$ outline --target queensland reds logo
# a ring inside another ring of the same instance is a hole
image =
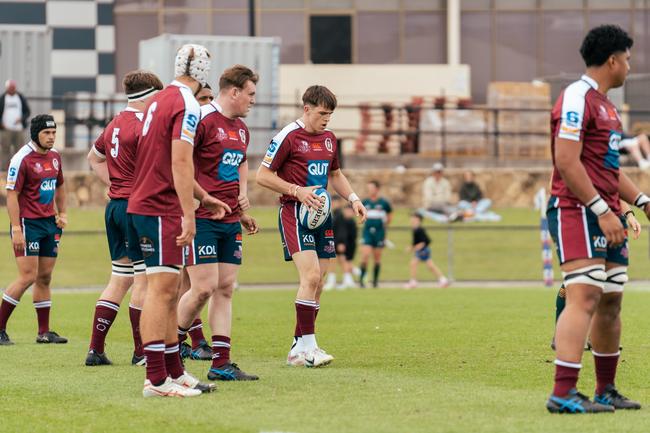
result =
[[[36,162],[33,168],[33,169],[35,172],[35,173],[39,174],[43,172],[43,168],[39,162]]]
[[[330,152],[332,152],[333,148],[333,144],[331,139],[329,137],[325,139],[325,145],[326,149]]]
[[[307,141],[303,140],[301,140],[299,145],[298,146],[298,151],[302,153],[306,153],[309,152],[310,148],[309,144]]]
[[[58,171],[59,169],[59,163],[57,159],[54,159],[52,162],[54,169]]]
[[[241,139],[241,140],[245,145],[246,143],[246,137],[245,130],[243,129],[239,129],[239,135]]]
[[[217,138],[219,141],[223,141],[227,139],[228,137],[226,133],[223,128],[219,127],[218,129]]]

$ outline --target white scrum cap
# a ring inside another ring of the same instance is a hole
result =
[[[185,44],[177,52],[175,60],[175,76],[188,76],[196,80],[204,87],[207,83],[210,67],[210,54],[204,46],[196,44]]]

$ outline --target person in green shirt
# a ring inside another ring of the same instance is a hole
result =
[[[368,216],[363,228],[362,239],[360,274],[360,286],[365,288],[365,278],[369,259],[372,253],[374,262],[373,279],[373,287],[377,288],[380,270],[382,250],[384,248],[386,236],[386,230],[392,219],[392,208],[388,200],[380,196],[380,183],[376,180],[371,180],[367,185],[367,189],[369,197],[362,202],[368,211]]]

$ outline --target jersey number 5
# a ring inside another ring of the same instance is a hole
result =
[[[147,135],[153,116],[153,114],[155,111],[157,107],[157,101],[151,104],[147,112],[147,114],[143,128],[142,133],[143,136]]]
[[[110,150],[111,155],[113,158],[117,158],[119,150],[119,139],[118,135],[119,135],[120,128],[114,128],[112,134],[111,143],[114,147]]]

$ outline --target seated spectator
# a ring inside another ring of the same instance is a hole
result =
[[[450,221],[498,221],[502,218],[494,212],[489,211],[492,203],[490,199],[484,197],[479,185],[475,181],[473,171],[466,171],[463,175],[463,182],[459,191],[459,202],[455,211],[449,215]]]
[[[423,184],[423,208],[419,210],[421,214],[437,222],[449,222],[448,214],[450,213],[451,199],[451,186],[448,180],[442,176],[444,167],[441,163],[434,163],[431,175],[426,178]]]
[[[466,216],[472,216],[484,213],[490,208],[492,203],[490,199],[482,197],[484,196],[479,186],[474,179],[474,175],[472,171],[466,171],[463,175],[464,180],[459,191],[459,197],[458,210],[463,211]]]
[[[620,140],[619,147],[621,151],[629,153],[639,167],[644,170],[650,169],[650,141],[645,133],[635,136],[624,134],[621,141]]]

